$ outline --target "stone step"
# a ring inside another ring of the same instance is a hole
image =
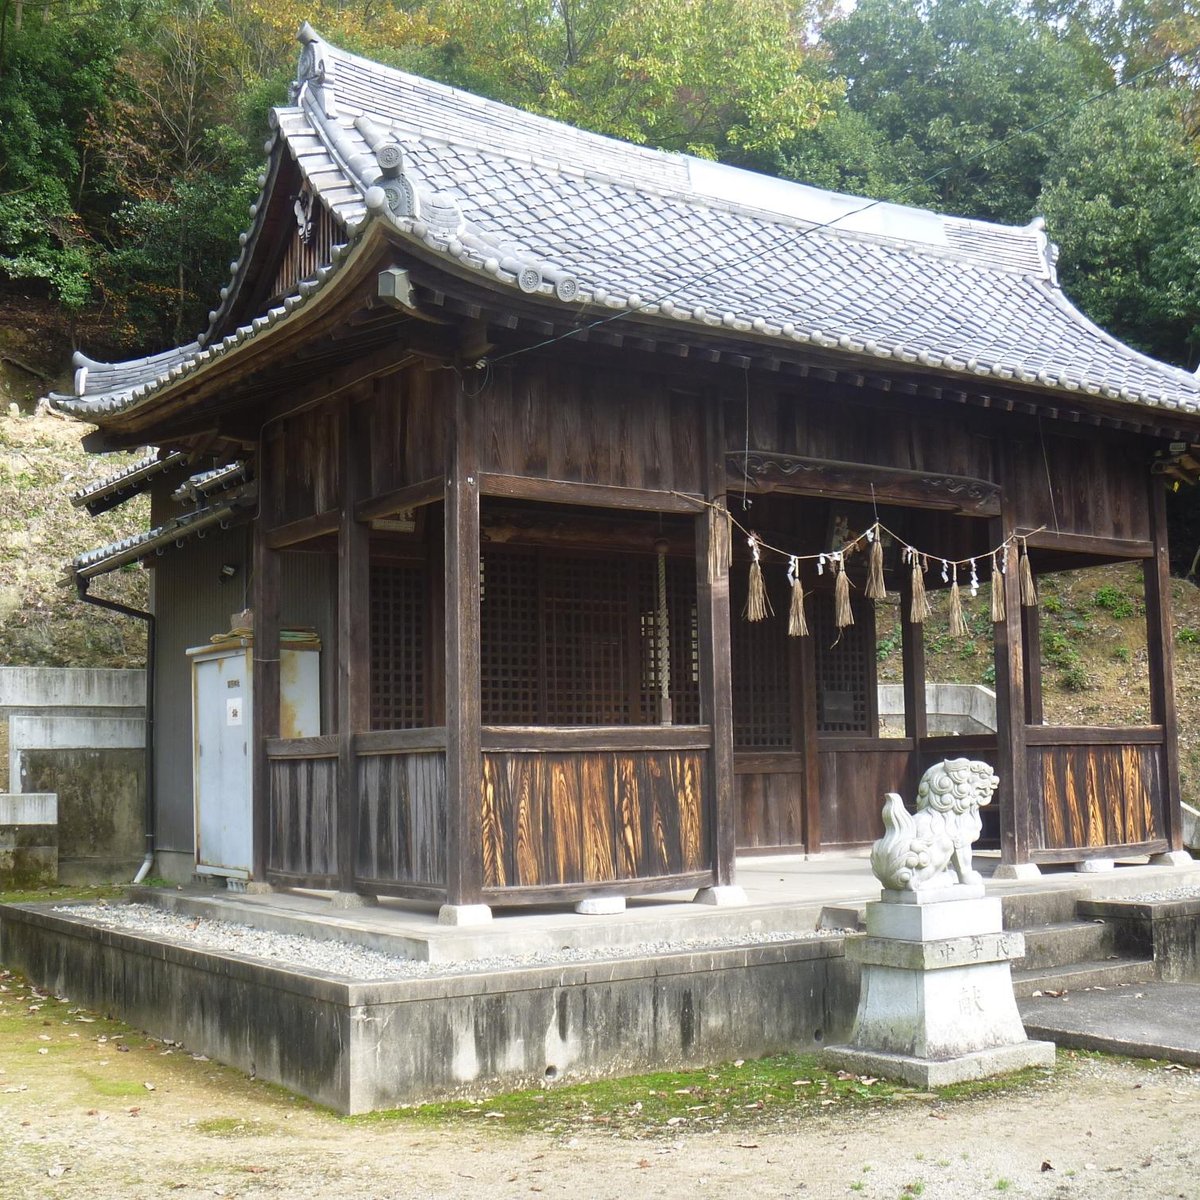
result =
[[[1116,946],[1116,930],[1104,921],[1065,921],[1022,929],[1025,941],[1026,953],[1020,967],[1024,970],[1044,969],[1091,961],[1098,961],[1118,957]]]
[[[1076,904],[1082,894],[1074,889],[1020,892],[1003,895],[1001,901],[1005,928],[1012,930],[1026,930],[1040,926],[1068,923],[1076,919]]]
[[[1124,984],[1152,981],[1155,977],[1155,967],[1152,959],[1118,959],[1074,963],[1063,966],[1026,970],[1013,970],[1014,995],[1018,998],[1030,997],[1035,992],[1067,992],[1099,987],[1116,987]]]

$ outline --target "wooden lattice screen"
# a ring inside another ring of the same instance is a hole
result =
[[[852,610],[856,623],[839,631],[834,622],[834,603],[831,593],[821,592],[814,596],[809,620],[814,642],[818,704],[818,731],[822,733],[877,735],[877,719],[874,605],[858,596],[852,596]]]
[[[481,698],[483,723],[498,725],[616,725],[658,723],[658,660],[655,637],[656,560],[648,556],[571,555],[545,550],[518,551],[493,549],[484,552],[481,562]],[[677,724],[699,721],[698,661],[694,569],[685,561],[668,564],[673,721]]]
[[[426,651],[427,637],[425,572],[421,567],[375,563],[371,568],[370,601],[371,647],[370,704],[372,729],[395,729],[421,727],[427,723],[426,702]]]
[[[747,573],[740,563],[730,574],[732,697],[733,734],[735,750],[785,750],[793,747],[793,724],[791,710],[791,647],[787,636],[786,591],[768,579],[769,598],[776,615],[760,622],[749,622],[743,616],[747,598]]]

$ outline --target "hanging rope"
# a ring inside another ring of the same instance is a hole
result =
[[[657,637],[657,659],[661,725],[668,726],[672,724],[672,702],[670,692],[670,628],[667,595],[666,556],[668,545],[666,541],[660,539],[655,545],[657,556],[657,610],[656,615]]]

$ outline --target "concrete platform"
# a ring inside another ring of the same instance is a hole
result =
[[[744,908],[692,904],[693,892],[631,900],[623,915],[582,915],[570,910],[499,910],[484,929],[439,925],[436,909],[389,901],[362,908],[335,908],[322,892],[249,894],[220,890],[148,889],[156,903],[228,921],[352,942],[432,965],[421,977],[374,982],[299,970],[237,953],[218,953],[96,925],[84,910],[56,913],[51,905],[0,906],[0,960],[53,990],[348,1113],[443,1096],[488,1093],[553,1081],[685,1066],[818,1047],[846,1040],[858,1002],[858,965],[846,959],[844,936],[813,937],[822,923],[856,922],[864,903],[880,894],[865,857],[804,861],[801,857],[742,859],[736,877],[748,896]],[[987,893],[1000,897],[1007,926],[1068,919],[1081,898],[1125,896],[1200,883],[1200,863],[1184,867],[1124,866],[1100,876],[1050,872],[1031,882],[987,882]],[[546,954],[563,947],[593,951],[591,961],[472,969],[474,959]],[[988,875],[996,860],[977,855],[976,864]],[[778,940],[755,944],[752,935],[765,933]]]
[[[1020,1000],[1019,1007],[1029,1036],[1049,1039],[1061,1046],[1107,1051],[1111,1053],[1159,1059],[1200,1066],[1200,984],[1145,982],[1111,989],[1095,989],[1071,992],[1061,997],[1045,996]]]
[[[253,894],[208,888],[144,889],[137,898],[192,914],[278,931],[348,941],[428,963],[460,962],[479,957],[531,954],[562,948],[628,947],[643,942],[682,942],[760,933],[809,932],[821,927],[857,928],[868,901],[878,899],[881,891],[865,856],[825,856],[811,860],[799,855],[741,858],[737,864],[737,881],[747,895],[745,906],[727,907],[693,903],[694,890],[630,898],[623,914],[578,914],[572,907],[495,909],[493,922],[481,927],[439,925],[437,905],[381,898],[377,904],[358,908],[334,908],[330,892],[296,891]],[[987,880],[987,895],[1001,898],[1007,928],[1072,919],[1077,901],[1120,898],[1152,891],[1200,884],[1200,860],[1188,867],[1148,866],[1143,858],[1100,876],[1081,876],[1069,868],[1048,870],[1031,882],[991,880],[999,856],[976,852],[975,865]]]

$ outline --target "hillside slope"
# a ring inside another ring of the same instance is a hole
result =
[[[72,588],[63,585],[64,564],[76,554],[147,527],[148,502],[141,496],[96,519],[70,505],[70,495],[87,483],[117,471],[138,455],[88,456],[78,444],[87,427],[52,415],[27,416],[16,402],[9,402],[0,416],[0,664],[121,667],[144,665],[145,623],[80,602]],[[148,603],[147,573],[134,566],[108,576],[93,585],[96,593],[141,609]]]

